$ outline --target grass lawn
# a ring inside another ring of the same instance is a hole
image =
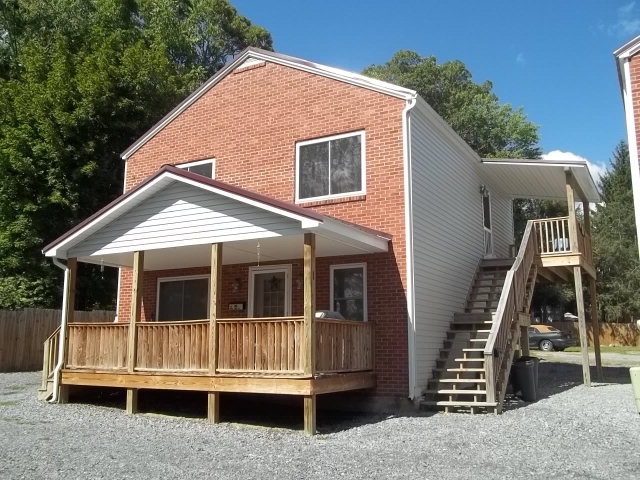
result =
[[[601,353],[616,353],[627,354],[625,353],[636,354],[634,353],[640,354],[640,346],[613,346],[615,347],[607,346],[601,346]],[[570,347],[565,350],[567,352],[579,352],[581,351],[580,347],[576,346],[574,347]],[[593,353],[594,349],[591,345],[588,350]]]

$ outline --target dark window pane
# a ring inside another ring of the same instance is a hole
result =
[[[200,279],[184,280],[184,294],[183,313],[182,320],[201,320],[207,318],[208,288],[208,278],[202,278]]]
[[[299,150],[299,198],[310,198],[329,194],[329,181],[328,142],[324,142],[301,146]]]
[[[363,268],[359,267],[353,268],[335,269],[333,275],[334,289],[333,287],[334,297],[334,302],[333,309],[341,313],[346,319],[355,320],[364,320],[364,287]]]
[[[205,176],[209,178],[213,178],[213,163],[206,163],[187,167],[187,170],[190,172]]]
[[[182,319],[183,293],[183,281],[169,281],[167,282],[161,282],[159,288],[159,302],[158,321],[174,321]]]
[[[490,207],[490,197],[488,196],[483,196],[483,207],[484,223],[484,227],[488,229],[491,229]]]
[[[360,191],[362,187],[361,174],[361,136],[357,135],[330,141],[330,151],[331,159],[331,183],[330,194],[337,194]]]

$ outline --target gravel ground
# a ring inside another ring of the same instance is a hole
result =
[[[581,370],[579,365],[543,361],[540,365],[539,401],[528,404],[510,396],[506,411],[500,415],[439,414],[428,413],[399,417],[375,415],[348,417],[319,412],[319,435],[310,438],[296,429],[225,423],[210,426],[203,419],[148,414],[126,415],[121,408],[82,403],[52,405],[36,400],[40,372],[0,374],[0,479],[99,479],[151,478],[174,479],[208,478],[273,479],[328,478],[513,479],[543,478],[638,479],[640,472],[640,415],[636,412],[627,368],[605,367],[607,383],[588,389],[580,385]]]

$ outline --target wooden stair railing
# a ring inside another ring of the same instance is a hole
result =
[[[518,337],[519,313],[527,313],[531,298],[531,290],[535,282],[536,267],[535,258],[538,253],[538,246],[533,221],[528,221],[518,253],[512,268],[508,271],[493,322],[484,351],[484,363],[486,383],[486,394],[487,402],[496,402],[499,410],[504,399],[510,367],[516,347]]]
[[[60,328],[59,326],[44,342],[43,363],[42,380],[38,395],[39,399],[44,400],[48,398],[53,392],[53,373],[57,360],[58,347]]]

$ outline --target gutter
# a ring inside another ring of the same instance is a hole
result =
[[[403,144],[404,174],[404,193],[406,264],[407,286],[406,290],[407,300],[408,358],[409,390],[409,399],[414,401],[416,386],[416,357],[415,334],[415,308],[413,254],[413,220],[412,197],[412,177],[410,112],[417,103],[417,93],[408,99],[402,114]]]
[[[63,297],[62,306],[62,314],[58,346],[58,360],[53,372],[54,383],[53,384],[53,394],[49,402],[54,403],[58,402],[60,382],[60,374],[64,361],[64,353],[66,345],[66,339],[67,321],[68,317],[67,313],[68,307],[68,288],[70,277],[70,271],[68,267],[57,258],[53,257],[53,263],[64,271]]]

